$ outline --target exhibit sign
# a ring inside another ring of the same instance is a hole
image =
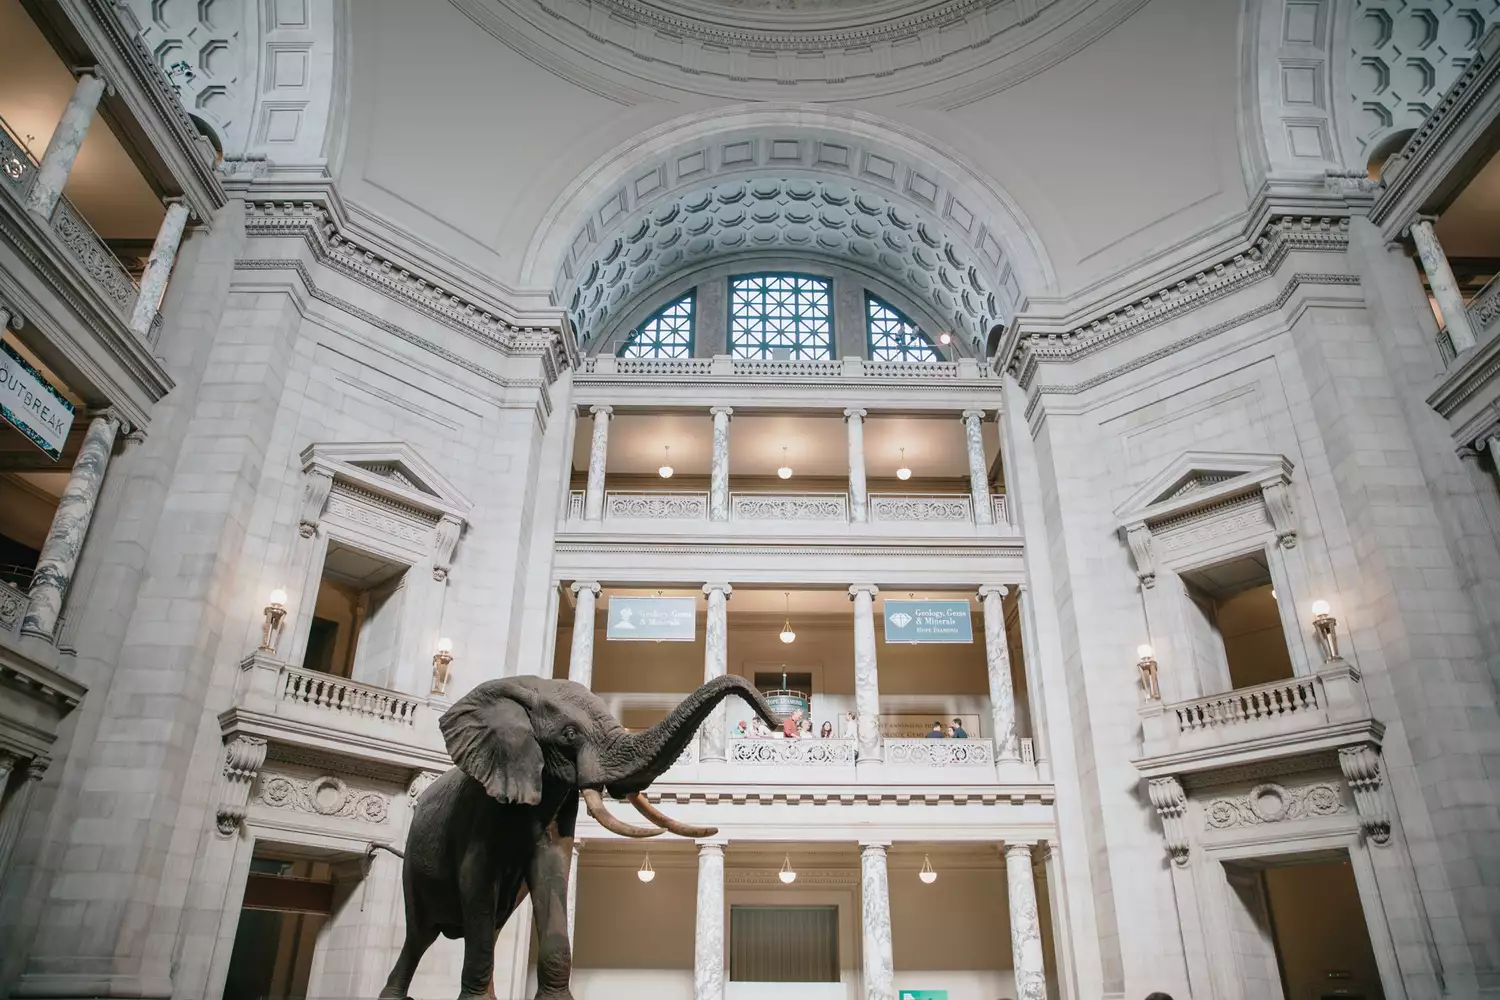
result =
[[[626,597],[610,596],[607,606],[607,640],[624,641],[693,641],[696,636],[695,629],[697,602],[694,597]]]
[[[948,990],[903,990],[899,990],[899,1000],[948,1000]]]
[[[888,600],[884,601],[884,642],[889,643],[972,643],[973,637],[969,602],[962,600]]]
[[[29,364],[7,343],[0,341],[0,414],[55,461],[59,460],[74,419],[74,405],[66,399],[33,367]]]

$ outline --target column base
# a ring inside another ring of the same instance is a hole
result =
[[[884,766],[884,762],[882,757],[867,757],[861,754],[856,762],[856,776],[867,774],[873,774],[883,772]]]

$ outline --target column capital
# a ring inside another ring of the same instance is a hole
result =
[[[19,330],[25,327],[25,319],[8,300],[0,297],[0,327],[8,328],[12,330]]]
[[[848,589],[849,596],[851,600],[855,600],[861,593],[867,594],[872,599],[879,594],[879,590],[878,586],[872,584],[870,585],[851,585]]]
[[[1030,840],[1018,840],[1014,841],[1004,841],[1001,850],[1006,859],[1017,858],[1024,858],[1030,861],[1033,857],[1033,850],[1042,842]]]
[[[1009,586],[1000,584],[984,584],[979,587],[977,593],[981,600],[993,595],[1003,599],[1009,594]]]
[[[732,417],[734,412],[733,407],[725,405],[716,406],[710,407],[709,411],[712,416],[716,417],[722,414],[727,418]]]
[[[613,412],[613,407],[608,404],[596,404],[589,407],[589,414],[596,416],[602,416],[609,417]]]
[[[857,407],[844,408],[843,415],[846,420],[855,419],[861,420],[869,415],[866,409]]]
[[[716,854],[722,856],[729,841],[723,836],[695,841],[700,857],[706,855],[712,856]]]
[[[714,592],[721,592],[727,600],[731,598],[733,590],[732,585],[726,582],[709,582],[702,585],[702,591],[706,596],[710,596]]]
[[[962,419],[966,421],[973,419],[983,420],[987,416],[987,412],[984,408],[971,407],[962,411]]]
[[[580,595],[582,591],[586,590],[590,592],[593,596],[597,597],[601,591],[601,585],[595,581],[575,581],[570,586],[570,591],[576,596]]]
[[[881,840],[860,840],[859,844],[862,854],[876,854],[885,855],[892,842]]]

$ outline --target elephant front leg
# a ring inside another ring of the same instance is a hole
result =
[[[527,880],[533,904],[534,923],[539,944],[537,968],[538,984],[537,1000],[573,1000],[569,985],[572,961],[568,927],[567,903],[569,870],[571,865],[572,838],[560,836],[555,820],[546,830],[534,853]]]

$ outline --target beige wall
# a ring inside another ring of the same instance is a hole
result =
[[[0,475],[0,533],[34,549],[40,550],[43,546],[57,507],[57,501],[47,497],[23,483],[7,476]]]
[[[1235,594],[1218,605],[1217,622],[1228,662],[1231,681],[1236,688],[1251,686],[1293,676],[1293,669],[1275,599],[1270,596],[1270,586],[1265,586]]]
[[[349,586],[326,578],[321,581],[316,598],[314,616],[338,623],[338,630],[332,659],[333,673],[348,677],[352,663],[356,616],[360,592]]]
[[[1373,1000],[1383,995],[1359,895],[1348,860],[1267,869],[1265,873],[1270,909],[1287,989],[1286,1000],[1316,1000],[1330,993]],[[1349,978],[1329,979],[1331,973],[1347,973]]]

